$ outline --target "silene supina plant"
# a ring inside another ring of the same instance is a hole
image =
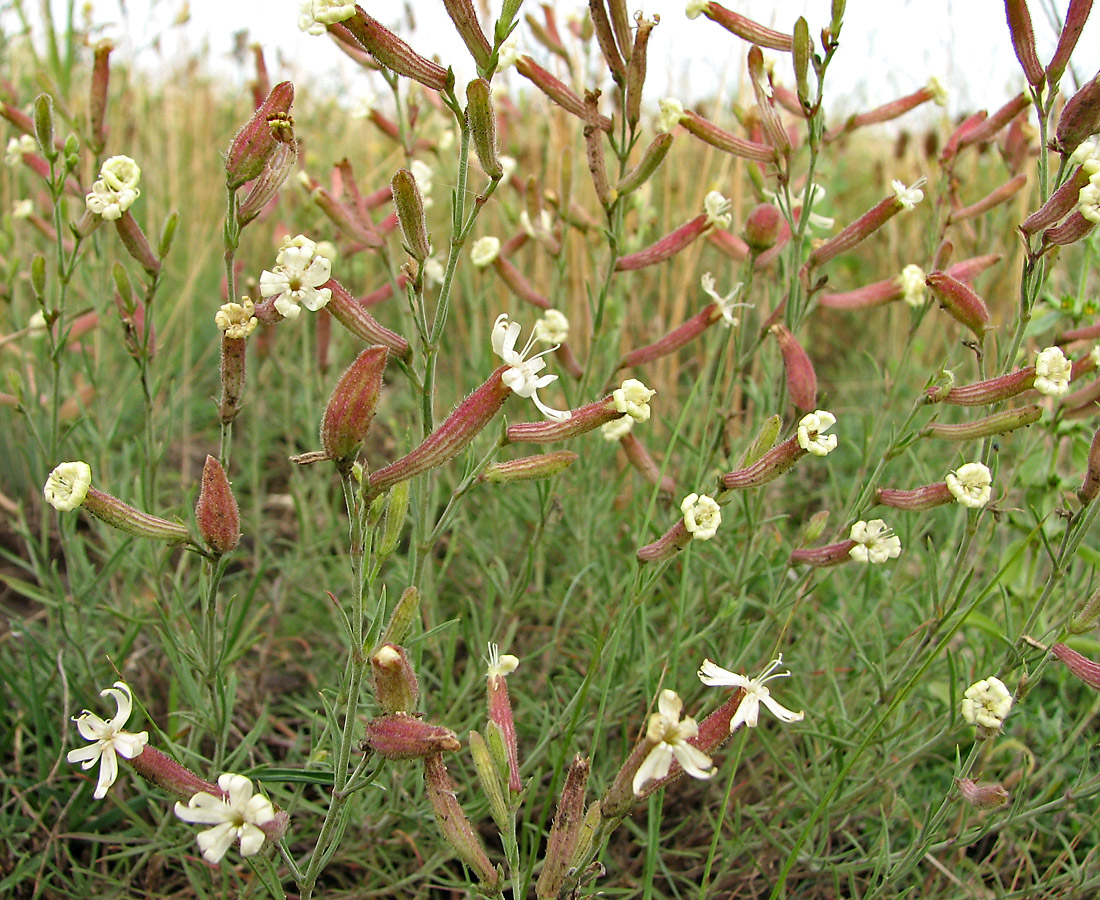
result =
[[[690,28],[720,36],[742,66],[734,94],[653,98],[653,67],[670,50],[658,15],[617,0],[592,0],[584,10],[443,0],[460,52],[433,58],[413,25],[355,3],[306,0],[297,9],[297,28],[350,59],[354,73],[338,101],[302,77],[278,81],[283,65],[253,46],[247,107],[214,93],[197,137],[128,122],[135,91],[150,110],[170,107],[136,83],[109,40],[50,48],[32,90],[24,74],[1,87],[8,217],[0,237],[5,383],[0,392],[24,481],[0,484],[4,586],[25,605],[0,648],[16,725],[2,743],[19,790],[4,808],[33,839],[5,856],[41,860],[2,875],[15,896],[33,895],[43,878],[63,894],[143,883],[160,895],[466,894],[490,897],[675,896],[953,896],[960,882],[1046,895],[1097,892],[1088,808],[1100,785],[1085,743],[1100,677],[1093,631],[1100,614],[1091,541],[1100,485],[1096,224],[1100,219],[1100,88],[1073,55],[1092,3],[1061,3],[1047,61],[1026,1],[1005,0],[1005,28],[1019,65],[1008,96],[967,111],[937,77],[922,78],[882,105],[854,111],[834,86],[833,57],[854,52],[842,0],[801,19],[762,23],[715,0],[685,3]],[[84,710],[59,732],[50,723],[99,691],[114,715]]]

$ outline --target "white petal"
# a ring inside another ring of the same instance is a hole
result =
[[[673,752],[677,761],[687,774],[695,778],[704,779],[710,778],[714,773],[715,769],[710,758],[695,746],[684,742],[678,742],[673,747]]]
[[[327,288],[310,288],[300,292],[299,300],[305,307],[311,311],[318,311],[328,304],[332,297],[331,289]]]
[[[105,721],[95,714],[86,710],[78,717],[73,719],[81,736],[86,740],[93,741],[109,738],[112,730]]]
[[[93,795],[94,799],[101,799],[106,796],[107,791],[117,778],[118,768],[117,758],[112,747],[106,747],[103,752],[100,759],[99,776],[96,789]]]
[[[734,732],[743,724],[754,728],[758,722],[760,701],[756,693],[748,693],[742,700],[730,722],[730,733]]]
[[[291,299],[287,293],[282,293],[275,301],[274,305],[276,310],[288,320],[294,320],[299,317],[301,310],[299,306]]]
[[[253,786],[251,780],[243,776],[232,773],[224,773],[218,777],[218,786],[228,794],[228,804],[236,810],[243,810],[253,794]]]
[[[786,708],[780,704],[773,698],[769,695],[762,696],[761,700],[767,709],[777,718],[783,722],[790,723],[800,721],[804,718],[804,711],[795,712]]]
[[[197,842],[205,860],[212,864],[218,864],[233,843],[237,830],[232,824],[227,822],[210,829],[200,832],[197,836]]]
[[[566,421],[570,419],[572,414],[569,410],[558,410],[545,405],[533,391],[531,397],[541,413],[547,418],[556,421]]]
[[[331,264],[325,257],[314,257],[309,266],[302,272],[301,279],[302,284],[309,287],[317,288],[329,280],[331,273]]]
[[[698,674],[701,681],[708,686],[731,686],[746,689],[750,686],[749,679],[742,675],[732,672],[717,665],[708,659],[705,659],[699,670]]]
[[[254,824],[246,823],[239,828],[240,850],[241,855],[245,857],[255,855],[261,848],[266,836],[264,832]]]
[[[122,681],[115,683],[114,687],[105,689],[100,692],[102,696],[109,696],[113,698],[116,704],[116,713],[110,723],[115,729],[120,729],[127,723],[132,711],[132,702],[128,686]]]
[[[140,754],[148,741],[148,732],[143,732],[136,734],[125,732],[120,732],[114,736],[112,743],[115,750],[125,758],[131,759]]]
[[[673,757],[673,748],[664,741],[656,745],[647,756],[637,771],[633,780],[633,790],[636,795],[640,793],[644,786],[648,781],[662,778],[668,774]]]
[[[66,756],[67,762],[72,763],[82,762],[82,769],[91,768],[100,757],[104,748],[106,746],[98,741],[95,743],[69,751]]]
[[[260,795],[255,795],[251,797],[246,806],[245,813],[245,817],[247,821],[259,826],[271,821],[275,818],[275,814],[273,806],[271,802],[267,797]]]
[[[679,721],[683,706],[681,698],[673,691],[669,690],[663,690],[660,694],[658,700],[658,708],[661,714],[674,723]]]
[[[217,824],[230,821],[233,817],[233,813],[229,806],[220,798],[205,792],[200,792],[192,796],[187,805],[177,802],[174,807],[174,811],[178,818],[184,821],[200,824]]]

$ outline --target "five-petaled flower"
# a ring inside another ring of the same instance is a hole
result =
[[[1051,346],[1037,353],[1035,368],[1036,375],[1034,386],[1036,390],[1045,395],[1052,396],[1060,396],[1068,392],[1072,369],[1071,364],[1059,347]]]
[[[140,195],[137,185],[140,179],[141,170],[132,158],[125,156],[115,156],[106,160],[101,167],[100,178],[93,183],[91,192],[86,195],[86,206],[89,211],[107,220],[117,220],[129,209]]]
[[[708,540],[715,535],[722,519],[719,505],[713,498],[692,493],[686,496],[680,504],[680,508],[683,513],[683,521],[687,530],[695,540]]]
[[[480,238],[471,245],[470,255],[472,264],[476,267],[483,268],[491,264],[499,255],[501,247],[500,239],[492,235],[488,235]]]
[[[926,183],[926,178],[922,176],[908,188],[901,180],[892,180],[891,185],[898,203],[906,210],[913,210],[917,204],[923,200],[924,194],[921,188]]]
[[[855,560],[872,564],[880,564],[899,556],[901,552],[900,540],[881,518],[868,521],[857,521],[851,528],[850,539],[856,542],[849,552],[849,556]]]
[[[970,508],[979,508],[985,506],[990,500],[992,479],[990,469],[979,461],[965,464],[946,476],[945,481],[948,488],[955,499],[960,505]]]
[[[659,101],[659,113],[656,127],[659,132],[670,132],[677,126],[684,115],[685,110],[681,102],[677,98],[668,97]]]
[[[688,775],[701,779],[709,779],[716,771],[710,758],[687,740],[698,735],[698,725],[692,717],[680,718],[683,703],[675,692],[667,689],[662,691],[658,699],[658,712],[650,717],[647,730],[647,739],[655,744],[636,772],[632,785],[635,795],[640,795],[647,782],[665,777],[669,771],[674,757]]]
[[[22,161],[24,155],[34,153],[38,150],[38,144],[33,136],[26,134],[10,138],[7,144],[4,161],[7,166],[12,167],[18,166]]]
[[[495,320],[491,339],[493,351],[510,367],[501,375],[503,383],[518,396],[532,399],[542,414],[551,420],[566,421],[572,416],[568,410],[557,410],[547,406],[538,398],[537,391],[555,381],[559,377],[554,374],[538,376],[539,372],[547,365],[542,357],[554,348],[549,349],[527,359],[527,355],[536,339],[535,330],[522,351],[515,350],[521,330],[519,323],[510,322],[506,314],[502,314]]]
[[[914,264],[908,264],[896,279],[903,293],[903,299],[911,307],[918,308],[924,305],[925,300],[926,278],[925,274],[921,268]]]
[[[204,791],[194,794],[186,805],[176,802],[174,809],[176,816],[187,822],[214,826],[197,834],[197,842],[205,860],[212,864],[218,864],[234,841],[239,841],[241,856],[251,856],[259,851],[266,836],[261,827],[276,818],[272,802],[262,795],[254,795],[252,781],[241,775],[226,773],[218,777],[218,786],[227,796],[216,796]]]
[[[90,466],[82,460],[60,463],[49,475],[43,489],[45,498],[57,511],[68,512],[78,507],[84,502],[91,484],[92,476]]]
[[[564,344],[568,337],[569,331],[569,322],[566,316],[556,309],[549,309],[544,314],[534,325],[534,338],[544,344],[553,345],[559,345]]]
[[[758,724],[759,710],[761,703],[783,723],[802,721],[805,712],[789,710],[772,698],[766,682],[777,678],[790,676],[790,671],[775,672],[782,663],[781,653],[757,678],[751,679],[723,668],[706,658],[701,665],[698,674],[701,681],[708,686],[727,686],[741,689],[745,693],[730,723],[730,732],[736,731],[742,724],[752,728]]]
[[[244,297],[240,304],[231,302],[222,305],[215,315],[215,325],[224,333],[227,338],[240,340],[248,337],[257,328],[258,320],[253,314],[254,305],[251,299]]]
[[[657,392],[649,388],[638,379],[625,379],[619,388],[612,392],[612,402],[616,410],[629,416],[636,421],[644,423],[649,420],[651,413],[649,401]]]
[[[338,0],[302,0],[297,24],[299,29],[312,35],[320,35],[325,33],[327,25],[337,23],[349,18],[355,14],[355,4],[342,2]]]
[[[802,417],[798,424],[797,433],[798,444],[802,449],[815,456],[827,456],[837,445],[837,436],[832,434],[825,434],[836,422],[836,418],[829,412],[822,410],[818,410]]]
[[[736,327],[739,323],[739,318],[734,315],[734,309],[738,307],[749,306],[749,304],[735,302],[736,298],[740,295],[743,284],[739,281],[726,296],[719,295],[715,289],[715,280],[709,271],[701,277],[701,288],[716,304],[726,327]]]
[[[704,197],[704,209],[708,226],[718,226],[724,229],[729,228],[732,221],[731,202],[718,191],[711,191]]]
[[[265,298],[275,298],[274,307],[285,318],[295,320],[300,314],[300,305],[311,311],[316,311],[324,307],[331,299],[331,289],[320,287],[330,279],[332,262],[318,251],[317,244],[303,235],[298,235],[294,238],[286,241],[277,256],[274,269],[262,271],[259,284],[261,295]]]
[[[100,692],[101,696],[111,696],[116,704],[116,714],[106,721],[86,709],[81,715],[72,719],[82,737],[93,744],[69,751],[66,758],[69,763],[81,763],[82,769],[88,770],[99,761],[100,767],[96,789],[93,795],[95,799],[102,799],[116,779],[118,771],[117,753],[130,760],[142,752],[148,740],[148,732],[132,733],[122,730],[132,713],[132,701],[130,689],[123,681],[117,681],[112,688],[106,688]]]
[[[961,706],[961,714],[968,723],[992,733],[999,732],[1013,704],[1013,698],[1005,684],[996,677],[990,677],[974,683],[965,691]]]

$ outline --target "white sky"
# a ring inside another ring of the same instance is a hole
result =
[[[996,108],[1024,84],[1011,47],[1002,0],[849,0],[839,50],[828,75],[828,109],[839,115],[882,103],[919,88],[934,74],[950,89],[950,113]],[[297,0],[92,0],[93,21],[119,45],[119,52],[134,53],[143,69],[170,75],[188,54],[203,53],[211,70],[223,75],[232,87],[242,86],[251,73],[233,60],[234,34],[247,29],[249,40],[263,43],[273,79],[309,79],[348,98],[349,104],[373,91],[383,93],[380,80],[367,78],[324,38],[301,34],[296,28]],[[684,13],[685,0],[630,0],[628,8],[662,16],[649,44],[649,94],[652,101],[671,94],[691,103],[736,80],[746,45],[704,17],[689,22]],[[441,0],[368,2],[364,8],[387,24],[397,26],[407,5],[417,18],[418,31],[412,35],[401,33],[418,51],[453,63],[460,81],[473,76],[473,67],[446,14]],[[727,0],[728,7],[788,33],[797,17],[804,14],[815,38],[829,18],[830,0]],[[1052,0],[1030,0],[1041,61],[1050,57],[1057,35],[1045,9]],[[1075,61],[1100,60],[1100,14],[1097,10],[1077,47]],[[587,7],[584,0],[559,0],[555,4],[562,30],[567,13]],[[792,84],[789,63],[780,60],[779,80]],[[536,48],[523,23],[519,31],[522,48]],[[523,11],[541,17],[539,2],[526,0]],[[187,7],[191,18],[184,26],[172,24]],[[1077,75],[1085,80],[1097,73],[1078,64]],[[495,16],[501,0],[488,0]],[[1068,0],[1053,0],[1062,11]],[[539,47],[533,51],[538,58],[546,56]],[[1063,88],[1073,90],[1068,75]]]

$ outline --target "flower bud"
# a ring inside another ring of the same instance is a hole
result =
[[[550,300],[538,292],[515,266],[504,256],[498,253],[489,263],[516,297],[541,309],[547,310],[553,308]]]
[[[900,278],[896,277],[873,283],[850,291],[838,293],[823,294],[819,299],[819,305],[825,308],[847,310],[868,309],[901,299],[904,295],[904,287]],[[923,289],[923,277],[921,283]]]
[[[759,460],[774,447],[782,426],[782,418],[778,415],[774,415],[765,420],[753,441],[745,451],[738,464],[741,468],[751,465]]]
[[[626,66],[618,47],[611,22],[604,0],[590,0],[589,9],[591,20],[600,50],[616,83],[622,86],[626,81]]]
[[[360,215],[348,205],[339,201],[328,191],[319,186],[311,190],[310,198],[343,233],[353,240],[370,248],[381,248],[385,242],[372,223],[365,217]],[[385,191],[386,199],[390,199],[393,193],[388,186]]]
[[[228,150],[225,163],[228,189],[233,190],[260,175],[278,143],[289,143],[293,141],[293,120],[289,112],[294,98],[294,86],[288,81],[277,84],[249,121],[236,135]]]
[[[492,56],[492,49],[480,25],[477,14],[470,0],[444,0],[444,5],[457,31],[473,57],[480,70],[488,69]]]
[[[1100,73],[1084,85],[1064,106],[1059,117],[1053,146],[1064,155],[1072,154],[1082,142],[1091,135],[1100,131]]]
[[[133,259],[138,262],[149,275],[154,276],[161,270],[161,262],[153,252],[143,232],[131,213],[127,210],[122,213],[121,217],[115,220],[116,230],[124,246]]]
[[[449,777],[441,755],[435,754],[424,758],[425,782],[427,795],[432,806],[441,833],[465,864],[476,874],[487,893],[492,893],[499,881],[499,874],[489,860],[477,835],[457,800],[453,783]]]
[[[407,357],[411,350],[406,339],[383,326],[360,305],[343,286],[331,278],[323,287],[331,289],[331,299],[325,307],[341,325],[354,335],[369,344],[380,345],[389,349],[395,356],[403,359]]]
[[[391,642],[386,642],[381,645],[370,658],[373,691],[381,709],[386,713],[414,713],[416,708],[419,694],[418,680],[405,649]]]
[[[586,158],[598,200],[605,209],[610,207],[615,198],[612,194],[608,183],[603,146],[603,134],[598,125],[598,102],[600,91],[585,90],[585,125],[583,131],[586,147]]]
[[[1092,630],[1100,616],[1100,588],[1098,588],[1085,602],[1072,618],[1068,626],[1068,631],[1073,634],[1082,634]]]
[[[667,132],[660,132],[645,149],[639,162],[633,169],[626,173],[615,188],[616,193],[621,197],[633,192],[647,182],[661,165],[668,153],[673,143],[673,136]]]
[[[660,19],[656,16],[652,19],[645,18],[640,12],[635,15],[636,26],[632,51],[630,55],[626,76],[626,119],[632,130],[640,120],[640,109],[647,68],[647,49],[650,33]]]
[[[956,778],[955,782],[964,800],[973,807],[980,810],[988,810],[997,808],[1006,804],[1010,796],[1003,786],[997,783],[983,782],[978,782],[968,778]]]
[[[558,896],[572,862],[585,817],[585,790],[590,769],[589,761],[577,754],[568,770],[547,844],[544,866],[536,885],[536,896],[541,900],[555,900]]]
[[[406,250],[420,264],[431,254],[431,243],[427,232],[423,201],[416,179],[408,169],[398,169],[391,182],[393,201]]]
[[[813,54],[813,44],[805,18],[800,16],[795,23],[792,39],[792,48],[796,85],[796,91],[800,106],[804,109],[809,109],[810,103],[808,73],[811,58]]]
[[[491,464],[479,477],[479,481],[497,484],[504,484],[522,481],[549,478],[561,473],[576,461],[578,454],[571,451],[557,451]]]
[[[1060,186],[1053,192],[1045,204],[1029,216],[1020,226],[1020,230],[1026,235],[1034,234],[1054,224],[1076,208],[1081,188],[1089,184],[1089,174],[1082,166],[1078,166],[1074,173]]]
[[[669,354],[684,346],[701,335],[712,325],[721,319],[720,315],[715,315],[717,304],[710,303],[694,316],[687,320],[654,343],[631,351],[620,360],[618,369],[646,364]]]
[[[1036,86],[1041,85],[1045,79],[1045,73],[1037,57],[1032,23],[1026,0],[1005,0],[1005,9],[1014,50],[1029,84]]]
[[[757,254],[769,249],[776,244],[784,222],[782,215],[779,209],[772,204],[760,204],[751,211],[745,221],[742,235],[749,248]]]
[[[1081,211],[1074,211],[1061,224],[1047,229],[1043,232],[1042,239],[1044,244],[1062,246],[1073,244],[1090,234],[1096,223],[1085,217]]]
[[[508,654],[500,655],[496,643],[490,643],[487,683],[487,707],[490,724],[498,729],[503,743],[508,771],[508,788],[513,793],[518,794],[522,789],[519,773],[518,746],[513,713],[506,681],[506,676],[516,669],[519,662],[517,658]]]
[[[770,332],[778,339],[783,358],[786,375],[788,392],[796,407],[804,411],[816,409],[817,389],[816,375],[808,354],[786,326],[779,324],[771,326]]]
[[[321,444],[327,455],[336,465],[341,474],[346,476],[373,419],[382,387],[382,378],[388,351],[383,347],[372,347],[361,352],[339,381],[326,407],[320,430]]]
[[[373,56],[378,63],[398,74],[406,76],[433,90],[444,91],[453,85],[454,77],[452,72],[418,54],[394,33],[363,11],[360,7],[356,7],[355,15],[341,23],[354,37],[359,44]]]
[[[964,283],[941,271],[929,273],[925,281],[940,304],[950,315],[980,338],[984,335],[989,319],[989,313],[985,303],[974,290]]]
[[[51,162],[57,159],[59,154],[55,142],[55,134],[52,97],[48,94],[42,93],[35,99],[33,109],[33,124],[35,136],[39,144],[39,148],[46,159]]]
[[[500,161],[497,143],[496,118],[491,99],[491,89],[488,81],[480,78],[470,82],[466,88],[467,104],[466,115],[472,135],[475,151],[481,168],[493,181],[497,181],[503,177],[503,167]]]
[[[1056,643],[1051,648],[1052,653],[1078,678],[1094,689],[1100,690],[1100,664],[1084,656],[1063,643]]]
[[[792,437],[769,450],[754,462],[737,470],[719,476],[719,485],[725,490],[735,490],[759,487],[777,478],[789,470],[807,452],[800,447],[796,437]]]
[[[196,520],[200,535],[209,549],[217,555],[223,555],[235,549],[240,541],[240,518],[238,506],[223,467],[217,459],[208,454],[204,465],[200,491],[195,510]]]
[[[377,717],[367,723],[362,746],[367,747],[384,758],[392,760],[403,760],[436,756],[444,752],[455,752],[462,748],[454,732],[447,728],[428,724],[418,717],[398,712]]]
[[[921,429],[920,436],[953,441],[962,441],[976,439],[1009,432],[1036,423],[1042,416],[1042,408],[1035,404],[1014,409],[1003,411],[975,421],[959,424],[932,423]]]
[[[416,448],[404,457],[372,473],[369,478],[368,501],[385,489],[445,463],[456,455],[476,437],[500,409],[512,391],[502,380],[501,375],[510,368],[505,365],[496,369],[483,384],[467,397],[447,419],[442,423]]]
[[[397,483],[390,489],[386,504],[384,522],[376,553],[383,558],[389,556],[397,549],[404,526],[409,502],[410,487],[408,481]],[[387,638],[398,644],[404,638],[403,634],[400,638]]]
[[[89,127],[91,148],[96,155],[102,152],[106,143],[107,129],[105,123],[105,117],[108,94],[109,72],[109,56],[114,48],[114,43],[107,38],[97,42],[94,46],[93,66],[90,87],[89,112]]]
[[[731,11],[712,0],[700,10],[704,15],[737,36],[755,45],[780,51],[789,52],[793,49],[793,40],[792,36],[768,28],[752,20]]]
[[[504,783],[494,757],[485,740],[477,731],[471,731],[469,735],[469,747],[473,763],[483,790],[488,801],[491,814],[498,827],[503,830],[509,827],[510,814],[508,803],[505,798]]]
[[[1033,365],[1008,374],[968,385],[951,387],[946,393],[939,393],[939,388],[930,388],[927,393],[931,397],[933,392],[937,392],[935,402],[943,402],[964,406],[976,406],[996,403],[1018,395],[1034,387],[1036,373]]]
[[[1014,97],[992,114],[960,136],[958,142],[958,149],[993,139],[999,131],[1007,125],[1018,115],[1031,106],[1031,100],[1027,92],[1021,92]]]
[[[1065,16],[1064,24],[1053,56],[1046,70],[1048,83],[1053,90],[1057,86],[1079,38],[1091,10],[1092,0],[1070,0]]]

